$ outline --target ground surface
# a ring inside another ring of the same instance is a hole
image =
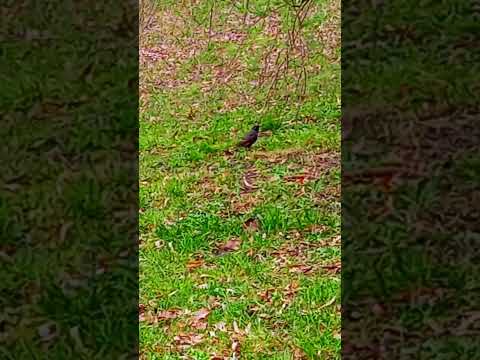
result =
[[[307,96],[301,106],[279,100],[265,105],[269,88],[258,83],[268,46],[280,41],[284,13],[261,13],[267,2],[250,0],[248,17],[241,10],[216,4],[210,25],[211,2],[186,4],[162,1],[155,18],[144,36],[141,51],[140,198],[140,329],[142,358],[150,359],[327,359],[340,357],[340,172],[339,168],[340,128],[339,3],[325,0],[316,2],[305,24],[306,43],[311,52],[307,66],[309,72]],[[235,149],[235,143],[258,121],[262,130],[259,140],[250,150]]]

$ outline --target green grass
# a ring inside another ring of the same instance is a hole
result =
[[[105,358],[105,354],[117,358],[131,352],[136,342],[136,305],[132,300],[138,295],[135,246],[132,242],[136,235],[136,219],[127,215],[136,205],[135,183],[137,179],[135,158],[127,156],[134,151],[137,138],[137,94],[128,84],[134,84],[138,75],[137,39],[132,31],[109,37],[108,55],[94,35],[98,26],[118,29],[136,16],[127,8],[113,7],[104,3],[95,8],[81,4],[73,8],[55,0],[42,15],[34,15],[25,8],[16,8],[14,3],[5,3],[4,10],[10,31],[5,34],[0,63],[7,70],[0,75],[0,88],[4,95],[0,101],[0,111],[3,122],[0,134],[5,141],[0,151],[3,162],[0,195],[0,228],[2,267],[1,289],[2,328],[0,357],[6,359],[29,358],[33,359],[56,358],[96,359]],[[73,13],[88,21],[82,25],[65,19],[73,19]],[[70,331],[75,330],[85,348],[81,349]],[[31,40],[21,42],[18,30]],[[49,46],[53,38],[56,46]]]
[[[260,105],[265,98],[265,88],[250,85],[250,81],[256,78],[263,48],[252,52],[252,44],[271,44],[273,40],[265,37],[259,25],[253,31],[249,31],[244,44],[214,41],[194,58],[181,60],[176,77],[188,79],[195,67],[205,67],[200,77],[171,89],[155,87],[148,83],[164,70],[162,62],[144,70],[144,85],[148,90],[148,97],[142,104],[140,119],[140,301],[149,317],[177,309],[183,313],[171,319],[159,317],[157,322],[145,321],[140,322],[141,353],[144,359],[210,359],[216,356],[231,356],[235,352],[243,359],[332,359],[340,357],[340,275],[322,266],[338,263],[340,258],[339,243],[334,241],[341,231],[338,190],[340,181],[338,157],[340,146],[340,67],[317,54],[310,60],[322,66],[322,72],[310,74],[308,98],[300,105],[280,100],[262,110]],[[236,55],[244,66],[229,86],[215,85],[208,91],[201,90],[205,82],[214,81],[216,76],[210,65],[219,66]],[[258,121],[264,132],[251,150],[235,149],[235,142]],[[308,21],[307,31],[313,29],[329,16],[323,12],[329,2],[318,2],[319,13]],[[192,325],[193,312],[208,308],[207,324],[199,327]],[[230,107],[224,105],[239,93],[248,94],[255,101]],[[179,336],[203,335],[199,343],[180,346]],[[227,253],[218,253],[218,247],[233,239],[239,240],[238,247]],[[256,186],[251,192],[243,192],[244,178],[250,172],[257,176],[248,179]],[[251,1],[252,12],[265,12],[266,1]],[[227,9],[222,6],[216,14],[217,25],[226,23]],[[312,174],[303,183],[287,180],[304,173]],[[168,3],[174,13],[181,14],[185,11],[181,6]],[[198,18],[208,18],[208,6],[197,13]],[[162,2],[159,17],[169,8]],[[245,225],[249,219],[255,227],[248,229]],[[198,266],[189,269],[194,260],[198,260]]]

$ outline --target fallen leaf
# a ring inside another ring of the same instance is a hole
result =
[[[195,319],[198,320],[203,320],[207,318],[209,316],[210,312],[211,311],[206,308],[202,308],[193,314]]]
[[[248,171],[244,174],[243,179],[243,183],[244,187],[243,190],[247,192],[257,189],[257,186],[254,185],[253,179],[257,177],[258,175],[256,171],[254,170],[252,171]]]
[[[384,306],[378,303],[376,303],[372,305],[371,309],[374,314],[378,316],[380,316],[384,315],[386,311]]]
[[[147,307],[143,304],[139,304],[139,313],[140,315],[144,313],[146,308]]]
[[[295,175],[293,176],[289,176],[285,177],[285,180],[288,182],[295,182],[303,185],[305,181],[306,177],[306,175]]]
[[[313,224],[315,225],[311,225],[305,228],[306,231],[310,231],[310,232],[315,234],[317,233],[321,233],[326,231],[330,228],[328,226],[319,224]]]
[[[231,239],[224,244],[220,245],[218,249],[220,252],[221,253],[225,253],[235,251],[239,249],[241,244],[241,240],[239,239]]]
[[[238,355],[240,349],[240,345],[238,341],[237,340],[233,340],[232,343],[232,347],[231,347],[233,352]]]
[[[210,313],[210,310],[206,308],[203,308],[193,313],[193,317],[190,322],[190,326],[194,328],[204,330],[206,329],[208,325],[206,320]]]
[[[236,321],[235,319],[233,322],[233,328],[235,333],[240,333],[240,330]]]
[[[461,322],[459,327],[456,328],[454,333],[458,333],[460,334],[467,330],[469,328],[474,324],[478,324],[478,320],[480,319],[480,312],[476,311],[471,311],[464,314],[465,318],[463,318]]]
[[[244,222],[243,227],[247,230],[257,230],[259,227],[258,221],[254,218],[249,218]]]
[[[170,310],[164,310],[157,313],[157,319],[160,320],[169,320],[174,319],[178,317],[182,314],[182,311],[177,309],[172,309]]]
[[[275,289],[274,288],[270,288],[266,290],[265,291],[260,293],[259,296],[262,300],[268,303],[271,303],[272,299],[272,296]]]
[[[211,296],[210,296],[208,300],[209,308],[211,309],[218,308],[222,306],[222,304],[217,297]]]
[[[248,181],[247,177],[244,177],[243,180],[243,184],[244,184],[246,189],[249,190],[257,188],[254,185]]]
[[[284,288],[284,294],[287,298],[292,299],[296,294],[299,290],[299,285],[297,282],[293,282],[289,284]]]
[[[188,261],[188,262],[186,266],[188,270],[192,270],[196,268],[201,267],[205,263],[203,259],[195,259]]]
[[[192,346],[199,344],[203,341],[203,335],[199,334],[190,333],[188,334],[182,333],[174,337],[174,341],[179,345],[183,347],[187,347]]]
[[[227,331],[226,324],[225,322],[220,322],[216,324],[215,323],[215,328],[220,331],[225,332]]]
[[[299,348],[295,348],[294,352],[293,353],[293,360],[303,360],[308,359],[308,358],[303,350]]]
[[[141,312],[140,314],[139,312],[139,322],[144,322],[151,323],[153,318],[150,313]]]
[[[57,336],[58,334],[58,329],[56,324],[52,322],[49,322],[38,327],[37,330],[38,333],[41,338],[41,341],[45,341],[46,342],[51,340]]]
[[[313,266],[305,265],[303,265],[299,264],[301,265],[296,265],[290,266],[289,272],[292,273],[303,273],[305,274],[309,273],[313,270]]]
[[[193,321],[188,325],[193,328],[199,330],[206,330],[208,326],[208,323],[204,321]]]
[[[336,273],[338,273],[341,269],[341,262],[336,262],[336,263],[324,265],[322,266],[321,267],[326,270],[329,271]]]

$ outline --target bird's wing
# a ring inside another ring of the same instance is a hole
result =
[[[250,132],[245,136],[243,140],[246,141],[251,141],[255,140],[257,136],[256,132],[252,131]]]

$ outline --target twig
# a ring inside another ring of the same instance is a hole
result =
[[[249,0],[245,0],[244,12],[243,23],[245,26],[249,10],[249,4],[250,4]]]
[[[212,3],[211,10],[210,8],[209,23],[208,37],[208,41],[207,48],[211,47],[210,46],[211,38],[212,29],[213,19],[214,8],[215,4],[215,0],[213,0]]]

